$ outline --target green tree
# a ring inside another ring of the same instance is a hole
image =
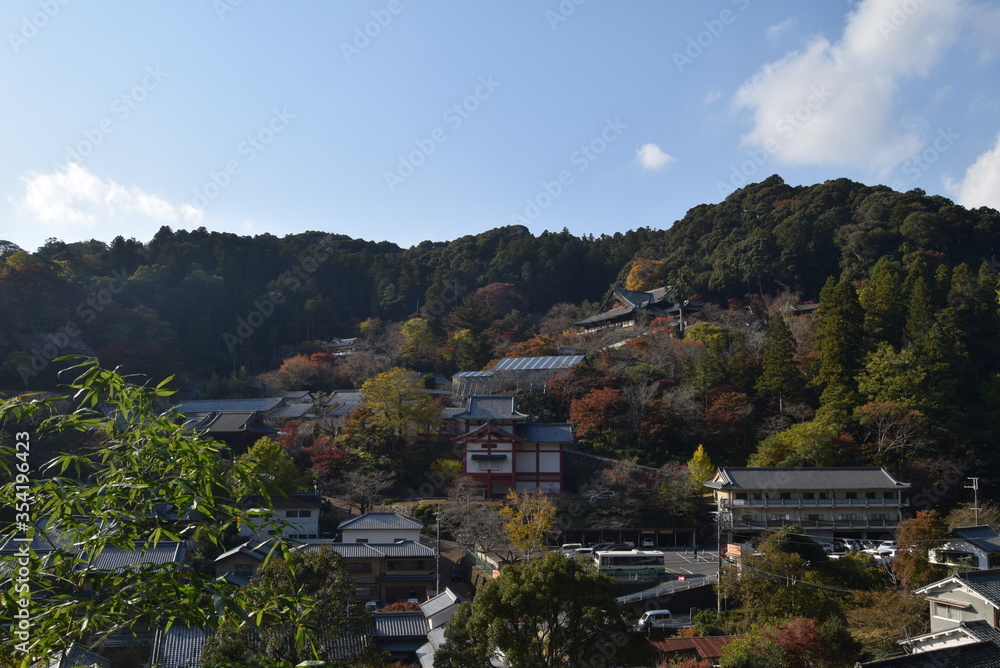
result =
[[[420,376],[414,372],[395,368],[366,381],[361,388],[361,408],[367,411],[369,424],[390,434],[397,444],[408,443],[420,429],[437,424],[440,418],[440,411],[429,394],[424,392]]]
[[[524,557],[530,559],[533,552],[544,550],[546,545],[545,538],[554,526],[557,510],[556,506],[542,490],[532,490],[519,493],[511,489],[506,498],[506,504],[499,510],[500,514],[507,518],[506,529],[511,541]]]
[[[831,276],[820,293],[819,322],[817,332],[817,348],[819,352],[818,372],[815,380],[823,389],[820,400],[821,404],[820,412],[842,422],[857,403],[855,376],[860,366],[863,316],[855,289],[845,278],[836,283]]]
[[[615,599],[615,587],[612,578],[598,574],[581,561],[567,558],[557,552],[550,552],[540,559],[506,566],[497,578],[489,581],[480,589],[472,602],[463,604],[446,627],[446,642],[435,656],[435,665],[444,668],[464,668],[487,667],[497,651],[502,652],[508,665],[526,668],[621,665],[617,663],[594,663],[593,660],[614,633],[622,634],[625,630],[621,610]]]
[[[260,568],[256,577],[237,594],[245,607],[251,609],[270,609],[275,612],[266,623],[252,624],[240,618],[228,618],[213,636],[207,639],[202,656],[203,665],[259,665],[262,661],[290,667],[306,660],[323,660],[327,666],[389,666],[378,658],[370,646],[355,654],[344,649],[356,644],[353,637],[364,638],[371,617],[357,604],[353,604],[354,580],[341,556],[329,546],[307,551],[276,551]]]
[[[834,466],[843,458],[843,444],[839,426],[818,419],[796,424],[783,431],[768,436],[760,443],[756,452],[749,458],[748,465],[755,467],[824,466]]]
[[[902,297],[902,270],[898,263],[886,258],[881,258],[873,268],[869,277],[859,292],[859,301],[864,311],[864,333],[875,342],[886,342],[897,346],[901,343],[906,311],[906,303]]]
[[[297,490],[297,469],[291,456],[281,444],[269,437],[261,437],[246,452],[234,460],[234,469],[240,470],[240,479],[254,478],[263,481],[274,494],[289,496]],[[234,483],[233,489],[240,497],[247,492],[244,485]]]
[[[418,317],[407,321],[401,327],[401,333],[403,337],[403,343],[400,349],[401,358],[408,365],[413,367],[424,368],[431,362],[432,355],[437,345],[437,338],[428,320]]]
[[[771,316],[765,335],[764,345],[761,357],[761,375],[756,384],[756,390],[763,396],[778,400],[779,413],[783,412],[783,400],[796,400],[802,391],[803,380],[795,363],[796,342],[785,320],[778,312]]]
[[[225,535],[248,519],[226,492],[231,481],[252,493],[266,494],[265,485],[239,470],[232,471],[224,458],[225,446],[205,439],[181,424],[174,414],[160,412],[156,402],[171,393],[164,382],[155,387],[137,387],[114,371],[105,370],[89,359],[72,370],[80,375],[68,385],[74,392],[72,413],[58,410],[69,399],[22,396],[0,402],[0,425],[20,442],[36,446],[47,440],[65,443],[66,453],[45,462],[7,442],[0,444],[0,465],[8,482],[0,486],[0,500],[7,509],[31,498],[29,536],[44,547],[75,546],[79,549],[52,549],[47,558],[32,559],[30,639],[17,639],[9,626],[0,627],[0,637],[9,665],[29,666],[74,642],[99,642],[111,633],[144,632],[149,619],[163,619],[178,624],[210,629],[219,625],[219,612],[263,620],[281,612],[272,607],[251,611],[234,597],[237,588],[182,563],[170,569],[153,563],[134,571],[109,575],[92,564],[104,548],[151,549],[167,541],[197,540],[203,544],[222,546]],[[12,593],[17,560],[8,553],[0,558],[0,588]],[[0,535],[11,535],[22,529],[8,515],[0,524]],[[100,597],[85,588],[97,578],[106,579]],[[166,507],[180,510],[177,520],[164,522],[162,510]],[[14,462],[16,478],[4,462]]]
[[[689,478],[695,486],[695,493],[700,494],[704,491],[702,487],[702,483],[710,480],[715,476],[717,469],[712,462],[703,445],[699,444],[690,460],[687,462]]]

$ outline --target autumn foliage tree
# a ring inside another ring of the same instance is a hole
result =
[[[605,387],[598,389],[593,389],[581,397],[573,400],[570,406],[570,419],[574,426],[577,436],[596,441],[602,441],[611,431],[624,404],[621,390]]]
[[[664,263],[660,261],[641,258],[637,258],[633,263],[626,279],[625,285],[625,289],[645,292],[662,286],[664,275]]]
[[[946,567],[929,562],[929,550],[943,545],[949,532],[947,524],[942,516],[935,510],[922,510],[917,512],[915,517],[903,520],[899,523],[897,531],[897,544],[899,548],[896,560],[893,564],[893,571],[908,592],[942,578],[948,573]]]

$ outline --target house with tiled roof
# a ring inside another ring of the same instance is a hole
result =
[[[502,358],[485,371],[463,371],[454,375],[452,379],[454,394],[462,399],[472,396],[503,394],[520,391],[544,391],[549,381],[558,374],[566,372],[584,361],[585,356],[578,354],[563,355]]]
[[[412,541],[419,541],[420,534],[424,527],[423,523],[413,518],[390,512],[369,512],[340,523],[337,528],[341,533],[341,542],[347,543],[362,542],[383,544],[407,540]]]
[[[724,647],[732,640],[733,636],[708,636],[704,637],[684,638],[670,638],[658,641],[652,641],[651,645],[661,654],[661,658],[665,665],[676,665],[688,660],[699,661],[705,660],[715,662],[722,656]]]
[[[203,629],[175,624],[166,631],[163,625],[157,628],[154,638],[149,664],[153,668],[201,668],[201,654],[207,635]]]
[[[435,652],[445,643],[444,626],[454,615],[465,600],[450,590],[446,588],[444,592],[420,604],[420,608],[426,618],[428,626],[426,642],[419,647],[416,652],[416,657],[422,668],[433,668]]]
[[[261,508],[264,513],[259,516],[250,517],[240,527],[240,536],[264,539],[270,536],[278,536],[288,539],[306,540],[320,538],[319,519],[322,507],[322,496],[314,493],[295,493],[288,496],[272,495],[266,503],[262,498],[250,496],[240,501],[244,508]]]
[[[468,399],[466,409],[453,416],[459,424],[459,435],[452,440],[463,446],[463,466],[465,474],[480,484],[479,491],[481,498],[489,499],[506,496],[511,489],[520,492],[537,489],[552,493],[561,493],[563,488],[563,450],[574,442],[572,424],[540,423],[518,410],[517,399],[513,396],[473,396]]]
[[[929,550],[929,562],[956,568],[969,568],[979,570],[986,570],[1000,567],[1000,535],[987,525],[969,527],[959,527],[951,530],[948,541],[943,546]]]
[[[924,595],[930,607],[930,632],[898,641],[907,654],[882,660],[856,664],[860,667],[920,667],[961,666],[965,668],[1000,668],[1000,569],[982,571],[970,571],[953,575],[916,590],[917,594]]]
[[[910,485],[894,478],[884,467],[816,467],[782,468],[725,467],[719,469],[713,479],[702,483],[712,490],[724,531],[730,543],[751,540],[764,531],[775,530],[789,524],[798,525],[807,535],[828,540],[834,537],[869,539],[893,538],[907,503],[904,496]]]
[[[72,642],[66,650],[59,652],[47,661],[41,664],[48,668],[110,668],[112,662],[107,658],[76,643]]]

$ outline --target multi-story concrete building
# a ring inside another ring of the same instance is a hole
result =
[[[860,468],[838,467],[816,468],[730,468],[720,468],[715,477],[703,484],[714,491],[723,537],[731,543],[751,539],[763,531],[780,529],[783,525],[796,524],[806,533],[817,538],[847,537],[865,539],[893,538],[907,503],[903,495],[909,484],[898,481],[883,468]]]

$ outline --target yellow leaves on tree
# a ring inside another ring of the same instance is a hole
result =
[[[662,286],[664,279],[663,273],[664,265],[661,261],[638,258],[634,261],[626,279],[625,288],[629,290],[633,290],[643,292],[649,291]]]

